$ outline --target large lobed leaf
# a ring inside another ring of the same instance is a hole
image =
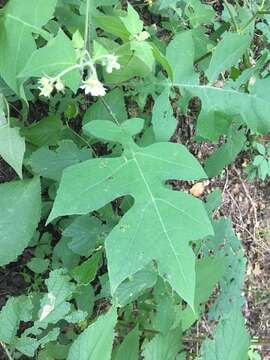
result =
[[[176,291],[193,307],[195,290],[195,257],[189,243],[213,232],[202,202],[185,193],[172,191],[164,185],[165,180],[172,179],[191,180],[205,177],[205,173],[195,158],[182,145],[170,143],[159,143],[143,148],[138,147],[131,138],[143,128],[143,119],[132,119],[118,126],[109,121],[93,121],[85,127],[92,135],[111,141],[121,142],[124,146],[125,150],[122,156],[117,158],[103,158],[87,161],[64,170],[63,175],[53,208],[49,218],[48,222],[59,216],[77,214],[84,214],[102,207],[111,201],[124,195],[131,195],[135,200],[135,204],[123,217],[120,222],[111,232],[106,240],[106,250],[111,289],[112,295],[124,280],[146,266],[150,261],[156,261],[160,275],[167,280]]]
[[[253,132],[266,133],[270,131],[270,123],[268,114],[270,110],[270,101],[260,92],[245,93],[234,89],[225,84],[224,87],[219,87],[209,84],[204,84],[200,85],[198,75],[193,67],[195,61],[194,40],[188,31],[176,35],[174,39],[168,44],[166,56],[173,70],[173,80],[171,85],[179,87],[186,107],[188,101],[193,97],[199,97],[201,101],[201,111],[198,119],[197,130],[198,135],[216,141],[221,134],[226,134],[229,126],[234,120],[241,119]],[[241,56],[250,43],[250,35],[226,34],[223,39],[216,48],[214,52],[206,74],[211,82],[218,79],[219,74],[238,62]],[[231,51],[228,51],[227,46],[229,40],[231,40],[230,45]],[[179,57],[183,57],[185,61],[179,61]],[[169,86],[166,82],[165,87]]]

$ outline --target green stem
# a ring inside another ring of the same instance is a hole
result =
[[[74,130],[70,127],[68,121],[65,121],[66,125],[71,132],[83,142],[87,145],[87,147],[91,149],[95,157],[98,157],[94,149],[90,143],[82,136],[79,134]]]
[[[6,109],[7,118],[8,126],[10,126],[10,111],[9,104],[5,97],[3,95],[3,101],[5,105]]]
[[[257,14],[261,15],[265,15],[270,14],[270,10],[261,10],[263,11],[258,11]]]
[[[264,8],[265,0],[262,0],[262,2],[260,6],[260,10],[263,10]]]
[[[14,360],[9,351],[6,345],[4,344],[6,343],[0,342],[0,344],[5,352],[6,356],[7,356],[8,360]]]
[[[91,24],[90,7],[90,1],[92,0],[86,0],[86,11],[85,28],[84,45],[85,50],[91,53]]]
[[[81,64],[77,64],[72,66],[71,66],[68,68],[64,70],[60,73],[54,78],[53,79],[61,78],[62,77],[71,71],[77,69],[77,68],[79,69],[80,67],[80,70],[83,66]]]
[[[102,102],[109,114],[112,118],[116,124],[120,126],[120,122],[118,120],[116,116],[112,111],[108,103],[101,97],[102,98],[100,98]]]
[[[233,25],[235,31],[238,32],[238,26],[236,22],[235,18],[232,12],[229,4],[228,4],[227,0],[224,0],[224,2],[225,6],[228,11],[232,21]]]
[[[243,32],[256,18],[259,13],[260,12],[256,12],[247,22],[243,27],[244,28],[240,29],[240,32]]]
[[[208,51],[208,52],[204,54],[200,57],[196,59],[195,58],[194,64],[197,64],[208,57],[212,54],[212,51]]]
[[[270,14],[270,11],[266,10],[267,11],[261,10],[263,11],[258,11],[254,14],[253,15],[247,22],[240,31],[241,32],[242,32],[255,20],[257,16],[261,15],[265,15]]]

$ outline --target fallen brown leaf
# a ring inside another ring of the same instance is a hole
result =
[[[205,188],[204,184],[201,182],[199,182],[192,186],[191,190],[190,188],[190,193],[194,196],[196,197],[200,197],[204,192]]]

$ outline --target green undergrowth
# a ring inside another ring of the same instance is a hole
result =
[[[270,129],[269,72],[269,42],[270,1],[237,1],[216,7],[199,0],[118,1],[113,0],[9,0],[0,11],[0,155],[14,171],[14,179],[8,179],[0,185],[0,266],[5,267],[12,262],[18,262],[27,287],[21,295],[8,297],[0,312],[0,342],[8,359],[32,358],[43,360],[65,359],[72,360],[175,360],[248,360],[261,359],[247,330],[242,312],[245,301],[243,294],[246,263],[241,240],[234,232],[230,218],[215,215],[222,203],[222,194],[217,188],[203,200],[184,191],[176,191],[169,180],[192,184],[221,174],[223,169],[234,162],[241,151],[251,149],[251,162],[246,170],[251,180],[258,176],[264,181],[270,173],[269,148],[266,139]],[[191,103],[195,97],[198,104],[192,140],[199,144],[206,141],[215,145],[216,150],[201,164],[184,144],[171,142],[182,118],[192,112]],[[207,331],[196,335],[200,322],[207,322]],[[23,254],[26,248],[31,255],[26,261]]]

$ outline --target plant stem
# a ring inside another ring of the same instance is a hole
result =
[[[84,49],[90,53],[91,53],[91,24],[90,7],[90,0],[86,0],[86,10],[85,27],[84,44]]]
[[[228,11],[232,21],[233,25],[235,31],[238,32],[238,26],[236,22],[235,18],[232,12],[229,4],[228,4],[227,0],[224,0],[224,2],[225,6]]]
[[[243,27],[244,28],[240,29],[240,32],[243,32],[256,18],[259,13],[260,12],[256,12],[247,22]]]
[[[5,97],[3,95],[3,103],[5,104],[7,117],[8,126],[10,126],[10,111],[9,104]]]
[[[265,15],[270,14],[270,10],[266,10],[264,11],[263,9],[262,11],[258,11],[257,14],[261,15]]]
[[[69,130],[83,142],[87,145],[87,147],[91,149],[95,157],[98,157],[94,149],[90,143],[82,136],[79,134],[74,130],[70,127],[68,121],[65,122]]]
[[[270,10],[268,9],[264,10],[263,8],[264,4],[264,2],[263,0],[261,7],[260,5],[260,9],[253,14],[253,15],[247,22],[240,31],[241,32],[242,32],[255,20],[258,15],[265,15],[270,14]]]
[[[64,70],[59,74],[54,78],[57,79],[55,78],[60,78],[62,77],[71,71],[77,69],[81,69],[82,67],[82,65],[81,64],[78,64],[71,66],[68,68]]]
[[[9,360],[14,360],[9,351],[6,345],[1,341],[0,340],[0,344],[5,352],[6,355]]]
[[[204,54],[200,57],[196,59],[195,58],[194,64],[197,64],[208,57],[212,54],[212,51],[208,51],[208,52]]]
[[[100,98],[102,102],[109,114],[112,118],[116,124],[120,126],[120,124],[116,116],[112,111],[108,103],[101,97],[102,98]]]

